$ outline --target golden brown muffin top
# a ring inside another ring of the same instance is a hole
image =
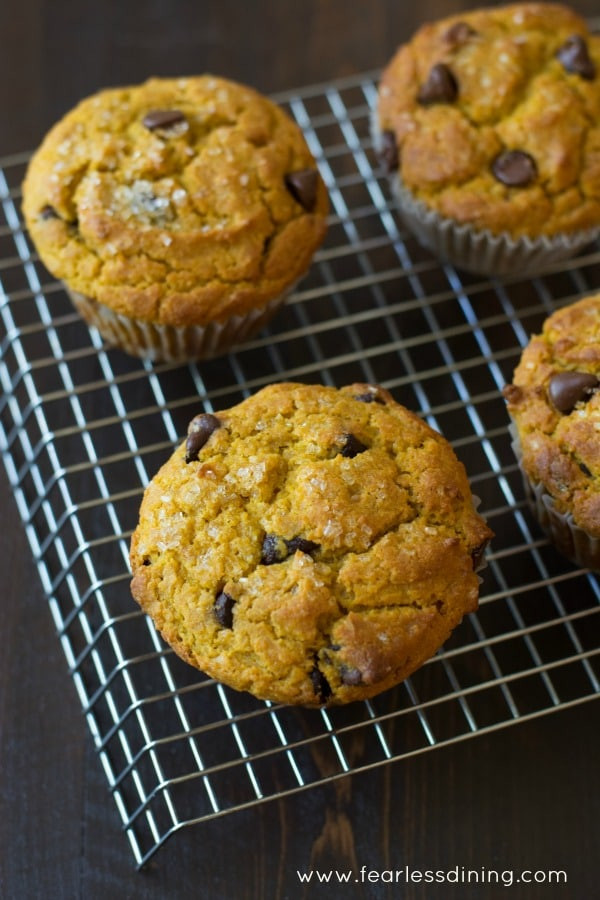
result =
[[[108,89],[82,101],[49,132],[30,164],[23,187],[25,219],[39,254],[50,271],[73,289],[117,311],[137,319],[174,325],[204,324],[261,306],[287,289],[305,272],[325,233],[328,199],[314,160],[298,127],[279,107],[250,88],[208,75],[176,79],[152,79],[139,86]]]
[[[447,442],[382,389],[361,383],[338,389],[315,385],[281,384],[269,386],[229,410],[193,419],[188,437],[147,487],[131,545],[132,593],[179,655],[213,677],[262,698],[310,706],[367,698],[405,678],[438,649],[464,614],[475,609],[479,598],[477,569],[491,533],[474,508],[465,472]]]
[[[504,389],[509,412],[516,425],[522,452],[522,465],[529,479],[535,484],[541,484],[553,499],[558,510],[563,513],[572,513],[574,522],[594,537],[600,537],[600,391],[600,294],[582,300],[557,311],[546,320],[541,334],[534,336],[524,351],[514,374],[513,383]]]
[[[582,19],[563,5],[531,3],[464,12],[422,27],[410,42],[400,48],[382,75],[379,93],[377,126],[383,156],[411,194],[444,217],[482,229],[518,237],[570,233],[600,225],[600,36],[591,35]]]

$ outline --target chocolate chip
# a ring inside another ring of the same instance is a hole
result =
[[[266,534],[263,540],[261,551],[261,564],[266,565],[270,565],[281,562],[288,556],[288,548],[285,540],[277,535],[271,534]]]
[[[524,151],[513,150],[500,153],[492,163],[492,171],[497,180],[508,186],[523,187],[529,185],[537,176],[537,168],[534,159]]]
[[[185,121],[185,115],[179,110],[158,110],[150,110],[144,117],[142,121],[143,125],[151,131],[158,130],[167,130],[175,125]]]
[[[451,103],[458,97],[458,86],[455,78],[449,67],[442,63],[438,63],[432,67],[426,80],[419,90],[417,97],[418,102],[422,105],[429,105],[439,103]]]
[[[353,396],[358,401],[366,403],[370,403],[375,402],[382,405],[385,405],[385,401],[375,390],[373,391]]]
[[[55,208],[49,204],[47,204],[39,211],[39,218],[43,220],[56,219],[61,219]]]
[[[189,463],[198,459],[199,452],[206,443],[214,431],[220,427],[221,423],[217,417],[208,413],[204,413],[195,417],[190,423],[188,429],[188,435],[185,446],[186,450],[185,462]]]
[[[143,567],[144,566],[148,566],[151,565],[151,560],[148,558],[144,558],[142,562]]]
[[[551,376],[548,387],[549,398],[556,409],[563,414],[568,414],[572,412],[578,402],[587,400],[598,387],[600,383],[596,376],[589,373],[573,371],[564,371]]]
[[[346,433],[342,435],[342,439],[340,451],[341,455],[347,458],[353,458],[369,448],[361,442],[356,436],[350,433]]]
[[[586,464],[580,461],[579,460],[578,465],[581,471],[586,477],[590,477],[592,476],[592,472],[591,471]]]
[[[473,567],[473,571],[477,572],[484,567],[484,560],[485,552],[489,542],[488,540],[487,540],[474,549],[471,553],[472,563]]]
[[[566,40],[564,44],[560,47],[556,55],[566,71],[570,73],[579,75],[585,79],[590,80],[594,79],[596,72],[595,66],[590,57],[587,45],[583,38],[579,34],[574,34]]]
[[[358,668],[342,666],[340,673],[340,678],[343,684],[350,686],[355,686],[362,683],[362,673]]]
[[[224,628],[231,629],[233,625],[233,609],[235,602],[234,598],[223,591],[216,596],[213,607],[215,617],[219,625]]]
[[[294,554],[297,550],[308,555],[320,549],[320,544],[298,536],[290,539],[286,539],[273,534],[268,534],[264,536],[261,552],[261,564],[268,565],[283,562],[290,554]]]
[[[398,169],[399,163],[399,156],[395,133],[391,130],[384,130],[381,136],[381,142],[379,150],[379,156],[388,174]]]
[[[457,22],[448,29],[443,36],[443,40],[454,47],[459,46],[465,43],[478,33],[464,21]]]
[[[332,694],[332,690],[326,678],[316,665],[315,665],[310,674],[310,678],[313,688],[315,694],[318,698],[320,703],[326,703],[328,699]]]
[[[318,543],[299,537],[295,537],[285,541],[286,546],[289,553],[292,554],[298,550],[303,553],[309,555],[320,549],[320,545]]]
[[[315,208],[317,196],[317,187],[319,178],[318,173],[315,169],[303,169],[287,174],[284,179],[287,188],[298,203],[308,212],[312,212]]]

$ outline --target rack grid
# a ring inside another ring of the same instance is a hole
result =
[[[75,314],[62,286],[50,278],[34,252],[20,215],[20,186],[29,155],[0,159],[0,384],[0,435],[5,466],[66,659],[98,754],[139,867],[178,829],[590,700],[599,695],[600,589],[595,575],[561,560],[529,515],[511,446],[501,388],[510,378],[523,346],[551,311],[600,288],[600,246],[593,243],[579,258],[529,278],[482,279],[438,262],[402,229],[369,137],[369,116],[375,100],[377,72],[274,97],[302,126],[329,189],[332,207],[327,239],[307,277],[268,329],[226,357],[188,366],[142,363],[108,347]],[[178,660],[129,596],[128,545],[144,487],[181,438],[192,415],[230,406],[265,384],[281,379],[340,385],[357,381],[380,383],[453,442],[496,537],[484,571],[479,611],[468,616],[439,654],[403,684],[367,702],[316,711],[273,705],[227,689]]]

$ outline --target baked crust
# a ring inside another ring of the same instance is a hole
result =
[[[429,208],[458,223],[517,237],[568,234],[600,225],[600,36],[590,34],[585,22],[567,7],[558,4],[532,3],[462,12],[421,28],[409,42],[400,48],[385,70],[380,81],[376,130],[393,134],[398,152],[398,176],[407,190]],[[494,161],[507,150],[527,154],[533,162],[536,176],[526,185],[506,185],[493,174]],[[444,65],[456,87],[456,96],[437,102],[419,102],[419,96],[434,66]],[[559,57],[562,47],[576,35],[583,39],[589,58],[587,67],[579,60],[580,72],[568,70]]]
[[[147,487],[131,544],[132,594],[178,654],[188,662],[231,686],[266,699],[309,706],[365,699],[401,681],[437,651],[465,614],[477,608],[479,579],[475,571],[492,533],[475,510],[465,471],[444,439],[382,389],[359,383],[339,390],[315,385],[281,384],[269,386],[233,408],[216,414],[218,426],[205,415]]]
[[[300,129],[279,107],[250,88],[210,75],[178,79],[152,79],[141,85],[105,90],[82,101],[51,130],[32,159],[23,186],[23,210],[30,233],[45,266],[72,289],[132,319],[176,326],[201,325],[241,315],[279,296],[305,273],[326,232],[327,193]],[[286,185],[286,176],[307,170],[316,172],[314,201],[304,206]],[[143,119],[157,110],[179,112],[182,119],[164,127],[147,127]]]

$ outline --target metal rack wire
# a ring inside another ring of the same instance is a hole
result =
[[[176,830],[278,797],[593,699],[599,694],[600,588],[596,577],[561,560],[528,515],[512,451],[500,389],[509,379],[522,347],[552,309],[600,288],[600,248],[594,244],[580,258],[531,279],[484,280],[439,263],[402,230],[369,140],[369,117],[376,93],[374,73],[277,97],[303,128],[329,188],[333,210],[328,238],[309,275],[269,329],[227,357],[184,367],[141,363],[107,347],[75,314],[61,285],[51,280],[34,253],[19,213],[20,186],[28,156],[0,159],[0,382],[0,432],[4,462],[73,680],[137,864],[144,864]],[[484,574],[480,610],[468,617],[439,654],[401,686],[365,703],[324,711],[306,711],[262,703],[205,678],[175,657],[129,597],[127,552],[143,488],[183,434],[191,415],[232,405],[262,385],[277,380],[321,381],[338,385],[360,380],[380,383],[449,438],[466,468],[496,537]]]

